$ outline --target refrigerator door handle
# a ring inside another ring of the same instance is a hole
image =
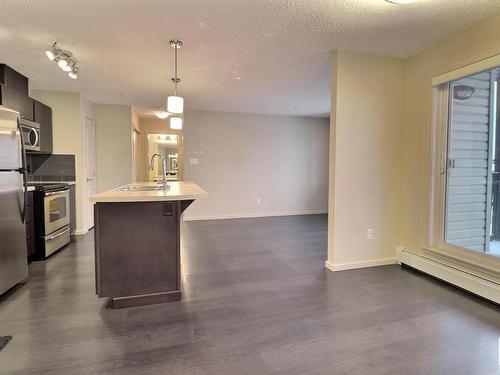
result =
[[[25,223],[25,219],[27,206],[27,198],[28,194],[27,179],[26,158],[25,147],[24,139],[19,117],[17,119],[17,127],[20,134],[21,147],[21,151],[22,167],[19,171],[23,177],[23,202],[22,217],[22,222]]]

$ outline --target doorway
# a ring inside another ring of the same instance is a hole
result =
[[[162,154],[166,160],[167,171],[166,171],[168,181],[177,181],[182,180],[182,135],[174,133],[149,133],[147,136],[147,154],[146,167],[148,167],[153,154],[158,153]],[[158,158],[153,160],[153,168],[147,170],[147,180],[151,182],[157,182],[162,179],[162,166]]]
[[[445,226],[444,241],[452,245],[493,255],[500,256],[500,146],[498,134],[498,90],[499,68],[462,78],[449,83],[448,125],[447,134],[447,156],[445,172],[446,181],[445,202]]]

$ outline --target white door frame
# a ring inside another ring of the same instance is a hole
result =
[[[89,231],[94,226],[93,203],[90,203],[90,197],[96,193],[96,169],[95,146],[95,121],[92,117],[85,116],[84,123],[84,130],[85,137],[84,142],[84,176],[85,180],[84,207],[86,228],[87,227]],[[92,126],[91,132],[89,132],[88,126]],[[89,140],[89,136],[93,135],[93,139]]]

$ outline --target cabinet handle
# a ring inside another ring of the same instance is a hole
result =
[[[68,232],[69,232],[69,230],[71,229],[67,228],[65,230],[60,233],[47,237],[44,238],[47,240],[52,240],[57,238]]]

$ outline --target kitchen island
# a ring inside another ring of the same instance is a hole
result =
[[[192,182],[178,181],[169,183],[169,190],[165,191],[155,183],[135,183],[92,196],[90,201],[95,202],[94,211],[95,221],[94,225],[95,248],[96,294],[100,297],[110,297],[112,308],[123,308],[176,301],[181,300],[180,281],[180,222],[182,213],[194,200],[208,195],[205,191]]]

